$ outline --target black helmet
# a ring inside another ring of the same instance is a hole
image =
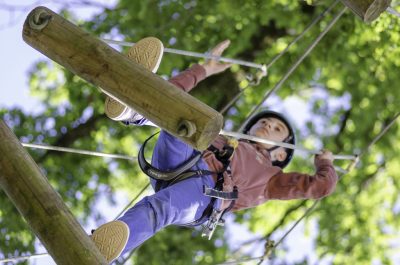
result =
[[[243,133],[247,134],[252,126],[260,119],[263,118],[268,118],[270,117],[275,118],[283,122],[287,127],[289,131],[289,135],[285,140],[284,138],[283,142],[288,143],[295,145],[296,141],[295,134],[294,130],[291,124],[286,117],[279,113],[274,111],[267,110],[263,110],[251,117],[247,123],[246,124],[243,130]],[[294,151],[293,149],[285,148],[287,155],[286,159],[283,161],[274,161],[271,163],[275,166],[281,167],[282,169],[287,166],[292,159],[293,157]],[[268,150],[271,151],[279,147],[276,147],[278,146],[272,148]]]

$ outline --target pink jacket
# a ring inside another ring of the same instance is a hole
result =
[[[283,200],[296,199],[317,199],[329,195],[335,189],[338,178],[332,164],[329,160],[315,158],[314,164],[317,172],[313,175],[295,172],[285,173],[278,167],[272,165],[270,154],[267,150],[260,148],[256,145],[246,141],[239,141],[239,144],[235,151],[231,160],[231,177],[225,171],[224,186],[224,191],[232,191],[233,187],[237,186],[239,193],[239,197],[235,204],[233,210],[238,210],[247,208],[251,208],[272,199],[279,199]],[[203,67],[199,65],[195,65],[189,69],[170,79],[170,82],[188,92],[199,82],[205,78],[205,71]],[[212,152],[206,150],[202,156],[211,170],[217,172],[223,169],[222,163],[217,160]],[[219,135],[213,143],[216,148],[221,149],[226,142],[225,137]]]

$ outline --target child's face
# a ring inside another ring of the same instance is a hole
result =
[[[270,117],[268,118],[262,118],[257,121],[250,129],[248,133],[250,135],[275,141],[282,141],[289,136],[289,131],[286,125],[280,120],[276,118]],[[268,149],[274,146],[263,143],[257,143],[261,146]]]

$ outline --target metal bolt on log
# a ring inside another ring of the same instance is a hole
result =
[[[218,135],[223,126],[223,119],[222,115],[210,107],[138,64],[89,33],[78,27],[46,7],[36,7],[28,16],[23,28],[23,39],[31,46],[80,77],[100,88],[106,93],[144,116],[158,126],[199,150],[205,150]],[[191,121],[182,123],[182,121]]]
[[[385,11],[390,6],[391,2],[391,0],[341,0],[342,3],[351,9],[353,13],[360,17],[364,22],[371,22],[379,17],[381,13]]]

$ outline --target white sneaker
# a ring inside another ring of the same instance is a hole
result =
[[[91,236],[91,238],[95,244],[109,264],[120,256],[124,249],[128,241],[129,236],[130,232],[129,228],[127,224],[121,221],[117,220],[104,224],[95,230]]]
[[[154,73],[156,72],[160,64],[162,57],[164,48],[162,42],[156,38],[152,37],[148,37],[141,40],[129,49],[127,56],[133,61],[143,66]],[[144,118],[134,110],[126,106],[122,103],[115,99],[107,95],[105,102],[105,114],[110,118],[117,121],[123,121],[128,120],[133,122],[133,121]]]

